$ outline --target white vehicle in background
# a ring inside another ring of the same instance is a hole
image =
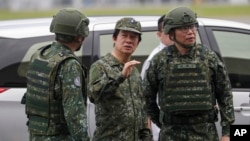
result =
[[[49,26],[52,18],[46,18],[42,19],[34,19],[18,20],[0,21],[0,94],[0,141],[23,141],[28,140],[28,133],[26,124],[27,120],[25,113],[25,106],[20,103],[22,97],[26,89],[26,80],[25,75],[27,68],[27,64],[32,53],[42,44],[47,44],[54,40],[54,35],[49,32]],[[249,53],[250,49],[250,25],[237,22],[213,19],[198,18],[199,23],[198,36],[197,41],[204,44],[216,52],[220,58],[225,62],[230,78],[233,89],[235,114],[236,118],[235,124],[250,124],[250,57]],[[82,63],[89,68],[92,63],[112,50],[112,37],[113,31],[116,21],[123,17],[119,16],[103,16],[101,17],[90,17],[90,26],[89,24],[90,33],[84,42],[83,48],[76,53]],[[156,36],[157,24],[158,16],[133,16],[135,19],[140,21],[142,25],[142,41],[133,56],[133,58],[142,62],[146,59],[148,55],[158,43],[159,41]],[[88,114],[89,134],[92,138],[95,128],[94,104],[88,102]],[[142,69],[140,65],[138,69]],[[219,132],[221,128],[218,126]]]

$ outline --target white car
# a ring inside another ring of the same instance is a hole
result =
[[[26,89],[26,80],[25,75],[27,64],[32,53],[42,44],[47,44],[54,40],[54,35],[48,31],[49,29],[51,18],[45,18],[41,19],[34,19],[16,20],[0,21],[0,80],[0,137],[1,141],[20,141],[28,140],[28,133],[26,124],[27,120],[25,113],[25,106],[20,103],[22,97]],[[225,63],[227,67],[233,89],[234,101],[234,106],[236,118],[235,124],[250,124],[250,57],[249,53],[250,47],[250,25],[238,22],[213,19],[199,18],[198,17],[199,25],[197,42],[202,43],[214,50]],[[120,16],[104,16],[100,17],[90,17],[90,26],[89,24],[90,33],[84,42],[83,48],[77,52],[77,56],[79,56],[81,63],[89,68],[92,63],[112,50],[112,35],[116,21],[123,17]],[[142,62],[145,60],[148,55],[159,42],[156,36],[157,24],[158,16],[132,16],[141,22],[143,34],[141,43],[133,55],[133,58]],[[95,124],[94,105],[88,102],[88,112],[89,134],[91,138],[95,129]],[[142,69],[140,65],[138,69]],[[219,132],[221,128],[218,126]]]

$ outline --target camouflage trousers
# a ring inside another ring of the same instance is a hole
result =
[[[159,137],[159,141],[219,141],[219,139],[216,127],[214,123],[201,123],[197,124],[186,124],[166,125],[166,124],[161,127],[161,129]]]

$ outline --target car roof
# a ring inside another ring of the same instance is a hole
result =
[[[50,23],[52,19],[50,18],[39,18],[37,19],[24,19],[12,20],[0,21],[0,37],[3,38],[16,38],[14,39],[33,37],[43,36],[54,35],[49,30]],[[90,23],[89,27],[90,31],[97,30],[111,30],[114,28],[116,21],[117,21],[123,17],[132,17],[141,22],[142,27],[148,27],[157,26],[157,21],[159,17],[160,16],[98,16],[94,17],[89,17],[90,21]],[[225,27],[240,28],[250,30],[250,25],[238,22],[224,20],[205,18],[198,18],[198,19],[200,26],[216,26]]]
[[[228,20],[217,19],[211,18],[198,18],[199,24],[199,25],[208,26],[224,27],[229,27],[239,29],[239,28],[241,29],[245,29],[250,30],[250,24],[240,22],[236,21]]]
[[[12,20],[0,21],[0,37],[7,38],[26,38],[30,37],[45,36],[52,35],[54,34],[49,31],[49,28],[52,18],[41,18],[37,19],[24,19]],[[126,17],[124,16],[97,16],[95,17],[89,17],[90,21],[89,27],[90,31],[93,31],[94,27],[94,26],[98,26],[95,30],[100,30],[113,29],[116,22],[117,21],[123,17]],[[143,27],[147,26],[143,23],[145,22],[149,22],[150,21],[154,23],[149,25],[156,25],[156,21],[157,21],[159,17],[157,16],[125,16],[128,17],[132,17],[140,21]],[[100,27],[97,25],[103,25],[103,27]]]

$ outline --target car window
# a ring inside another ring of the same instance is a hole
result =
[[[35,44],[31,46],[25,54],[22,60],[21,61],[20,66],[19,64],[18,69],[17,71],[19,76],[22,77],[26,77],[27,68],[28,66],[28,62],[29,62],[31,57],[35,51],[36,51],[43,46],[45,46],[51,44],[52,41],[47,41],[49,42],[44,42]]]
[[[201,42],[200,35],[198,34],[196,34],[196,43],[200,43],[201,45]]]
[[[218,45],[220,49],[220,51],[227,68],[231,82],[233,88],[249,88],[250,80],[250,57],[249,52],[250,46],[249,41],[250,37],[249,34],[225,31],[213,31],[215,37]]]
[[[1,47],[0,58],[0,86],[3,87],[25,87],[26,85],[25,70],[21,70],[27,65],[29,59],[30,54],[27,54],[28,52],[31,53],[29,50],[32,45],[37,43],[46,41],[50,41],[54,39],[54,36],[42,36],[38,37],[34,37],[17,39],[9,38],[0,38]]]

